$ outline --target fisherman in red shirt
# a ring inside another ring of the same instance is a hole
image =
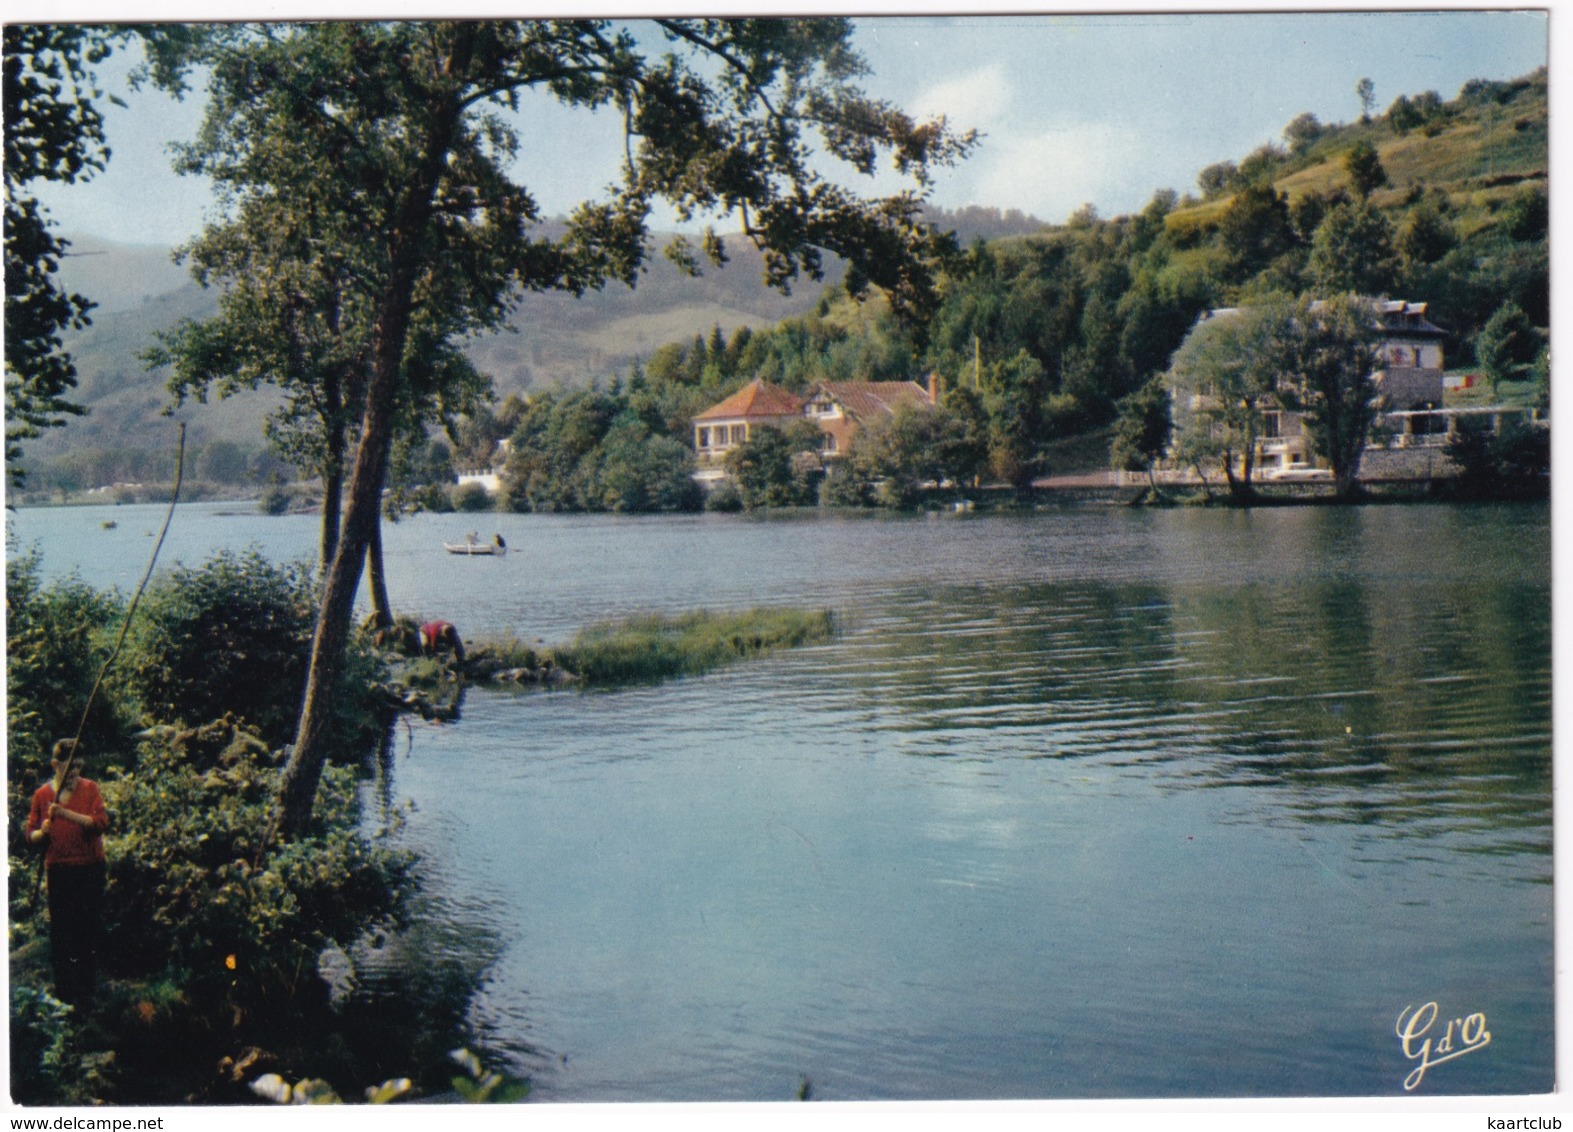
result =
[[[55,743],[52,753],[54,778],[35,791],[26,828],[27,843],[46,846],[45,853],[52,960],[56,997],[69,1004],[86,1004],[95,989],[106,871],[103,835],[110,822],[97,783],[80,776],[79,760],[71,758],[76,741],[64,738]]]
[[[464,649],[456,627],[447,621],[435,620],[424,623],[420,628],[421,654],[434,656],[444,649],[450,650],[458,663],[462,664],[465,659]]]

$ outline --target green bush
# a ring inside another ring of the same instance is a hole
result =
[[[736,485],[744,509],[811,505],[816,501],[821,474],[816,460],[811,464],[793,459],[799,453],[808,451],[819,444],[817,429],[809,422],[795,422],[785,431],[769,426],[756,429],[746,441],[726,453],[725,468]],[[806,431],[798,426],[807,423]]]
[[[326,768],[316,801],[314,830],[306,837],[282,844],[267,837],[279,763],[256,737],[230,727],[230,741],[209,769],[197,768],[179,747],[164,740],[145,745],[135,771],[103,784],[106,803],[121,824],[109,840],[109,878],[105,930],[113,944],[104,957],[106,1016],[117,1019],[123,1038],[116,1051],[121,1071],[167,1078],[207,1071],[223,1056],[257,1045],[285,1064],[307,1068],[305,1046],[331,1027],[327,989],[316,973],[319,954],[331,943],[349,947],[371,926],[397,914],[412,890],[411,857],[361,835],[354,771],[340,767]],[[121,1076],[128,1100],[140,1086]]]
[[[698,510],[702,504],[702,491],[692,478],[693,456],[687,446],[669,436],[654,435],[641,423],[614,428],[595,450],[596,468],[587,485],[584,502],[590,509],[617,512],[682,512]]]
[[[480,512],[494,510],[495,502],[482,484],[471,482],[455,485],[450,494],[453,507],[458,512]]]
[[[1486,430],[1464,430],[1451,438],[1446,449],[1448,456],[1459,469],[1459,477],[1444,486],[1443,492],[1459,499],[1543,499],[1550,490],[1550,434],[1547,428],[1514,423],[1497,432]]]
[[[105,966],[114,975],[145,980],[176,974],[192,999],[265,1013],[290,997],[299,967],[330,942],[350,943],[369,920],[392,913],[407,883],[408,859],[364,840],[359,834],[353,770],[328,767],[318,794],[313,835],[288,842],[264,841],[278,775],[277,759],[243,730],[231,729],[232,738],[210,770],[198,769],[175,747],[164,742],[144,748],[137,769],[103,785],[107,806],[126,823],[111,841],[109,935],[117,942]]]
[[[445,484],[423,484],[405,488],[394,488],[389,497],[388,513],[395,518],[404,512],[415,513],[421,512],[452,513],[455,509],[451,493]]]
[[[263,514],[271,516],[278,516],[286,514],[292,505],[292,496],[288,489],[280,487],[273,487],[264,492],[258,503],[258,510]]]
[[[119,665],[148,722],[191,725],[230,713],[254,725],[267,743],[280,746],[293,734],[308,665],[315,598],[310,573],[305,565],[277,566],[250,550],[239,555],[224,551],[196,570],[179,565],[156,579],[145,595]]]
[[[737,512],[743,510],[743,501],[737,485],[731,478],[719,480],[705,495],[703,505],[705,510],[715,512]]]
[[[55,739],[75,735],[91,689],[115,640],[111,634],[124,608],[116,595],[99,593],[75,577],[42,584],[37,552],[6,562],[7,738],[12,760],[42,759]],[[126,733],[128,721],[118,717],[111,697],[100,694],[83,733],[88,749],[101,750]]]
[[[845,462],[839,462],[831,467],[819,490],[819,504],[826,507],[863,508],[875,506],[873,486],[860,472],[856,471]]]

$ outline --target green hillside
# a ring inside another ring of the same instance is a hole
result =
[[[1545,70],[1513,81],[1468,83],[1455,99],[1435,106],[1427,119],[1407,127],[1403,114],[1395,125],[1392,109],[1366,122],[1323,127],[1315,139],[1296,151],[1294,145],[1261,149],[1235,166],[1248,177],[1266,173],[1274,187],[1295,202],[1309,194],[1329,195],[1349,185],[1343,157],[1359,141],[1369,142],[1376,150],[1389,181],[1373,194],[1373,203],[1390,209],[1408,202],[1418,191],[1442,195],[1458,217],[1463,235],[1490,221],[1490,216],[1524,186],[1546,187],[1548,175],[1548,92]],[[1187,200],[1169,216],[1169,225],[1184,228],[1216,222],[1234,197],[1222,193],[1204,201]]]

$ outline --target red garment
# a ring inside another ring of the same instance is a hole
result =
[[[92,818],[92,828],[85,828],[68,819],[57,818],[52,822],[45,857],[46,866],[91,864],[105,860],[103,835],[109,824],[108,814],[96,782],[80,777],[69,793],[69,801],[64,808]],[[48,817],[50,808],[55,800],[54,784],[50,781],[41,786],[33,796],[27,827],[29,839]]]
[[[423,645],[427,650],[435,651],[443,641],[445,633],[454,633],[454,628],[451,623],[441,620],[428,622],[419,627]]]

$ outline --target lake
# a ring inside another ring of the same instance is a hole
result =
[[[777,604],[834,610],[837,637],[697,678],[613,693],[468,691],[458,723],[400,729],[390,790],[416,804],[400,837],[425,855],[428,881],[459,924],[487,938],[496,955],[474,1010],[475,1023],[545,1101],[790,1100],[806,1080],[817,1100],[1407,1094],[1547,1092],[1554,1084],[1550,508],[1532,506],[1138,510],[1087,506],[1008,516],[827,518],[809,517],[418,516],[385,528],[389,586],[397,609],[453,620],[469,640],[505,633],[556,641],[588,622],[630,613]],[[23,510],[11,519],[10,553],[36,543],[45,571],[132,590],[145,566],[162,507]],[[314,517],[264,518],[240,504],[182,506],[163,556],[195,565],[220,546],[307,558],[315,543]],[[482,523],[513,548],[503,560],[448,558],[439,545]]]

